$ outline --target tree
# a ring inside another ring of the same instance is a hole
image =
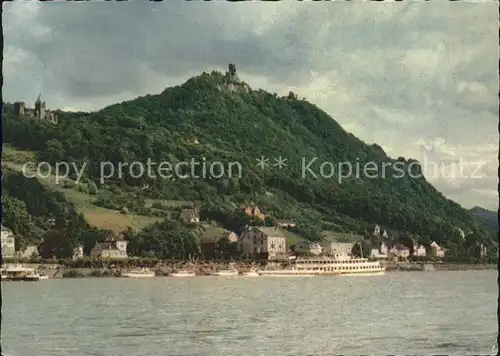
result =
[[[70,239],[68,239],[62,231],[58,230],[49,230],[43,235],[43,239],[42,243],[38,246],[39,254],[42,258],[48,259],[54,257],[58,259],[62,259],[71,258],[73,255],[73,249],[74,247]]]
[[[160,223],[156,223],[136,234],[130,241],[128,246],[132,255],[140,255],[152,252],[159,258],[168,259],[172,258],[179,259],[187,259],[191,256],[198,255],[200,251],[198,241],[197,230],[183,225],[179,222],[175,220],[166,220]]]
[[[353,247],[351,252],[354,256],[359,257],[368,258],[371,256],[372,246],[371,242],[368,240],[363,240],[355,243]]]
[[[25,236],[29,234],[31,230],[32,225],[30,216],[27,211],[26,203],[18,199],[12,197],[6,196],[2,196],[2,217],[3,223],[7,226],[12,230],[14,234],[19,235]]]
[[[398,161],[390,158],[379,147],[368,145],[347,132],[333,118],[316,106],[304,100],[289,100],[261,90],[254,90],[242,95],[229,95],[214,88],[229,81],[223,74],[215,72],[190,79],[182,85],[166,89],[161,94],[144,96],[91,113],[61,113],[59,125],[47,125],[39,120],[19,120],[6,105],[2,106],[2,125],[4,141],[13,147],[36,152],[37,158],[54,165],[59,161],[74,162],[80,167],[87,161],[86,176],[98,183],[103,174],[99,162],[108,161],[116,168],[120,162],[146,161],[149,157],[154,162],[179,162],[187,157],[210,157],[210,162],[240,162],[245,169],[241,179],[225,177],[218,179],[179,179],[175,173],[171,179],[135,179],[128,174],[121,178],[114,176],[108,183],[120,185],[119,195],[134,190],[135,197],[117,206],[117,211],[125,206],[132,212],[150,213],[137,204],[127,204],[144,196],[157,199],[211,201],[221,211],[208,218],[236,232],[245,224],[238,219],[229,217],[238,204],[245,201],[257,200],[261,204],[278,206],[292,214],[294,218],[304,217],[299,226],[313,225],[358,233],[374,223],[402,232],[407,230],[446,247],[452,238],[442,227],[447,224],[471,228],[474,240],[492,243],[495,236],[486,236],[467,211],[441,194],[423,178],[397,177],[393,175],[408,171],[413,161],[400,157]],[[27,179],[21,175],[7,177],[5,168],[3,178],[8,195],[26,202],[28,213],[34,217],[54,218],[60,215],[65,202],[54,198],[37,179]],[[398,164],[400,172],[390,167],[383,178],[354,177],[353,173],[339,185],[339,169],[321,165],[320,161],[350,162],[352,167],[356,160],[362,166],[368,162]],[[287,158],[288,163],[306,160],[303,164],[288,164],[287,169],[261,169],[255,166],[256,157],[275,157],[278,153]],[[314,157],[319,158],[305,173],[302,168]],[[190,137],[202,138],[203,144],[192,144]],[[140,189],[146,182],[152,189]],[[309,238],[308,231],[304,230],[300,235]],[[230,74],[236,74],[235,66],[231,66]]]
[[[219,239],[215,245],[215,254],[217,258],[228,259],[229,259],[236,256],[237,252],[237,248],[236,243],[231,242],[227,237],[224,237]]]
[[[276,226],[277,223],[275,218],[271,216],[266,216],[265,219],[265,226],[269,227]]]
[[[88,193],[91,195],[96,195],[98,193],[98,189],[96,183],[94,181],[90,181],[87,186]]]

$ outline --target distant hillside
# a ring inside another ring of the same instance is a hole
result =
[[[377,145],[368,145],[344,130],[334,119],[316,106],[290,93],[284,97],[251,88],[234,77],[212,71],[193,78],[179,86],[169,88],[157,95],[149,95],[107,107],[95,113],[60,113],[58,126],[33,120],[14,118],[11,106],[3,105],[3,123],[4,141],[17,148],[34,151],[38,159],[54,164],[59,161],[88,162],[85,177],[95,181],[97,188],[95,203],[105,208],[119,210],[125,207],[129,213],[151,214],[146,202],[152,199],[198,202],[205,214],[220,221],[238,205],[245,202],[257,204],[269,217],[295,220],[303,236],[312,239],[319,238],[324,230],[360,234],[377,224],[403,235],[410,235],[426,245],[433,240],[450,246],[457,243],[456,227],[467,230],[472,243],[493,244],[492,234],[473,219],[472,215],[458,204],[446,198],[423,178],[412,178],[407,174],[400,178],[393,177],[400,173],[389,166],[384,177],[351,176],[338,183],[339,173],[347,173],[345,168],[339,169],[338,162],[351,162],[352,166],[374,162],[381,173],[382,165],[399,164],[402,170],[409,171],[412,160],[392,159]],[[145,163],[149,160],[156,163],[167,162],[174,164],[191,160],[223,163],[225,169],[237,161],[243,168],[241,177],[224,175],[220,177],[193,178],[193,174],[203,175],[203,167],[181,167],[171,178],[152,177],[145,174],[139,177],[126,171],[120,178],[116,173],[101,186],[101,162],[107,161],[117,167],[120,162],[131,163],[137,161]],[[262,156],[272,165],[279,156],[286,158],[286,166],[281,169],[272,166],[262,169],[256,165],[256,159]],[[310,172],[304,174],[303,163],[315,159]],[[414,173],[421,171],[418,165],[412,168]],[[322,162],[327,162],[323,167],[323,178],[320,173]],[[329,174],[334,164],[334,175]]]
[[[494,211],[491,211],[477,206],[473,208],[468,211],[475,217],[485,224],[488,228],[495,232],[497,232],[499,228],[498,217],[498,212]]]

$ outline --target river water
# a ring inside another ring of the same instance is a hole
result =
[[[2,345],[6,356],[116,356],[237,355],[242,356],[273,355],[294,355],[417,354],[490,355],[497,336],[497,270],[484,271],[388,273],[384,276],[360,277],[316,277],[312,278],[274,277],[197,277],[185,279],[162,277],[141,280],[110,278],[47,280],[36,283],[22,282],[6,282],[2,283],[4,299],[2,331]]]

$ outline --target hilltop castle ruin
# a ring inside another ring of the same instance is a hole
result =
[[[229,64],[228,69],[225,74],[224,81],[221,85],[217,85],[219,90],[224,90],[232,92],[241,93],[249,93],[250,89],[249,85],[241,81],[236,73],[236,66],[233,64]]]
[[[19,101],[14,103],[14,107],[15,115],[19,117],[25,116],[39,119],[48,121],[57,124],[58,120],[55,112],[50,110],[46,109],[46,102],[41,100],[41,92],[36,100],[33,108],[27,108],[24,102]]]

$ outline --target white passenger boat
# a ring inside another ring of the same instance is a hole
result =
[[[140,268],[142,269],[137,269],[131,270],[122,274],[123,277],[136,278],[150,278],[155,277],[155,272],[150,270],[147,268]]]
[[[170,275],[173,277],[192,277],[196,276],[196,273],[193,271],[182,270],[175,272]]]
[[[370,261],[364,258],[352,258],[348,257],[342,258],[328,257],[305,258],[297,258],[288,268],[273,270],[262,270],[258,272],[262,276],[291,276],[295,277],[304,276],[331,276],[354,275],[383,275],[385,272],[385,268],[381,266],[378,261]]]
[[[2,280],[21,281],[39,281],[39,276],[33,268],[27,268],[19,264],[9,264],[1,267],[0,272]]]
[[[29,281],[38,281],[40,278],[39,274],[37,273],[35,269],[31,268],[26,268],[25,271],[24,279],[22,280]]]
[[[48,278],[50,277],[43,272],[39,272],[39,280],[45,280],[50,279]]]
[[[230,269],[224,270],[219,270],[213,273],[212,274],[212,275],[217,276],[224,276],[228,277],[233,276],[238,276],[239,274],[239,272],[233,267],[235,266],[231,266]]]
[[[258,277],[259,275],[259,274],[258,270],[257,270],[253,268],[248,271],[242,273],[242,276],[251,277]]]

